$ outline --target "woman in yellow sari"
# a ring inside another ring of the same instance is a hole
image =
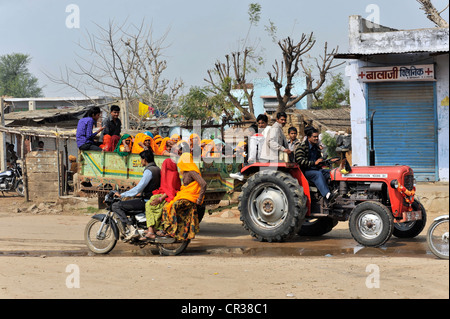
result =
[[[169,236],[179,240],[184,240],[193,239],[199,231],[199,222],[197,212],[197,205],[202,205],[207,184],[201,176],[199,168],[193,161],[192,153],[183,153],[180,158],[177,165],[179,170],[182,175],[183,185],[175,197],[170,203],[166,204],[163,210],[162,221],[161,225],[163,230],[156,233],[160,236]]]

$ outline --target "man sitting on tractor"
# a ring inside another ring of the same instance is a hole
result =
[[[306,131],[307,138],[303,143],[297,142],[295,149],[295,161],[299,166],[308,181],[314,183],[323,197],[327,206],[331,204],[332,200],[330,191],[328,185],[328,181],[330,178],[330,170],[321,168],[321,164],[324,160],[322,157],[321,151],[319,147],[319,133],[315,128]]]

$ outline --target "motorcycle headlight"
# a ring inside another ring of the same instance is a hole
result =
[[[395,180],[392,180],[390,184],[392,188],[398,189],[397,188],[399,187],[399,183],[397,179],[393,179]]]

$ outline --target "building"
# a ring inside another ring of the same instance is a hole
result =
[[[375,24],[358,16],[349,16],[349,53],[335,55],[336,58],[348,59],[345,73],[349,78],[353,159],[353,164],[369,165],[370,135],[370,118],[373,113],[373,135],[376,165],[386,165],[405,164],[413,168],[417,181],[449,181],[449,28],[437,28],[410,30],[398,30]]]
[[[248,85],[248,90],[253,90],[253,104],[255,116],[266,113],[271,114],[275,113],[278,106],[278,102],[274,86],[268,77],[266,78],[257,78],[253,80],[251,84]],[[306,81],[304,76],[293,77],[294,86],[292,90],[292,99],[295,99],[297,96],[302,94],[306,88]],[[243,89],[236,89],[231,92],[238,100],[243,101],[244,107],[249,105],[242,90]],[[309,95],[295,104],[295,109],[307,109],[310,97]]]

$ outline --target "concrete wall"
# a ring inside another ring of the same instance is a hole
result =
[[[449,45],[449,28],[430,28],[411,30],[397,30],[374,24],[356,15],[349,17],[349,53],[374,54],[378,54],[412,52],[418,52],[439,51],[443,52],[448,51]]]
[[[449,54],[437,56],[435,59],[436,63],[436,75],[437,79],[436,88],[437,111],[438,125],[438,151],[439,173],[440,180],[449,181]]]

